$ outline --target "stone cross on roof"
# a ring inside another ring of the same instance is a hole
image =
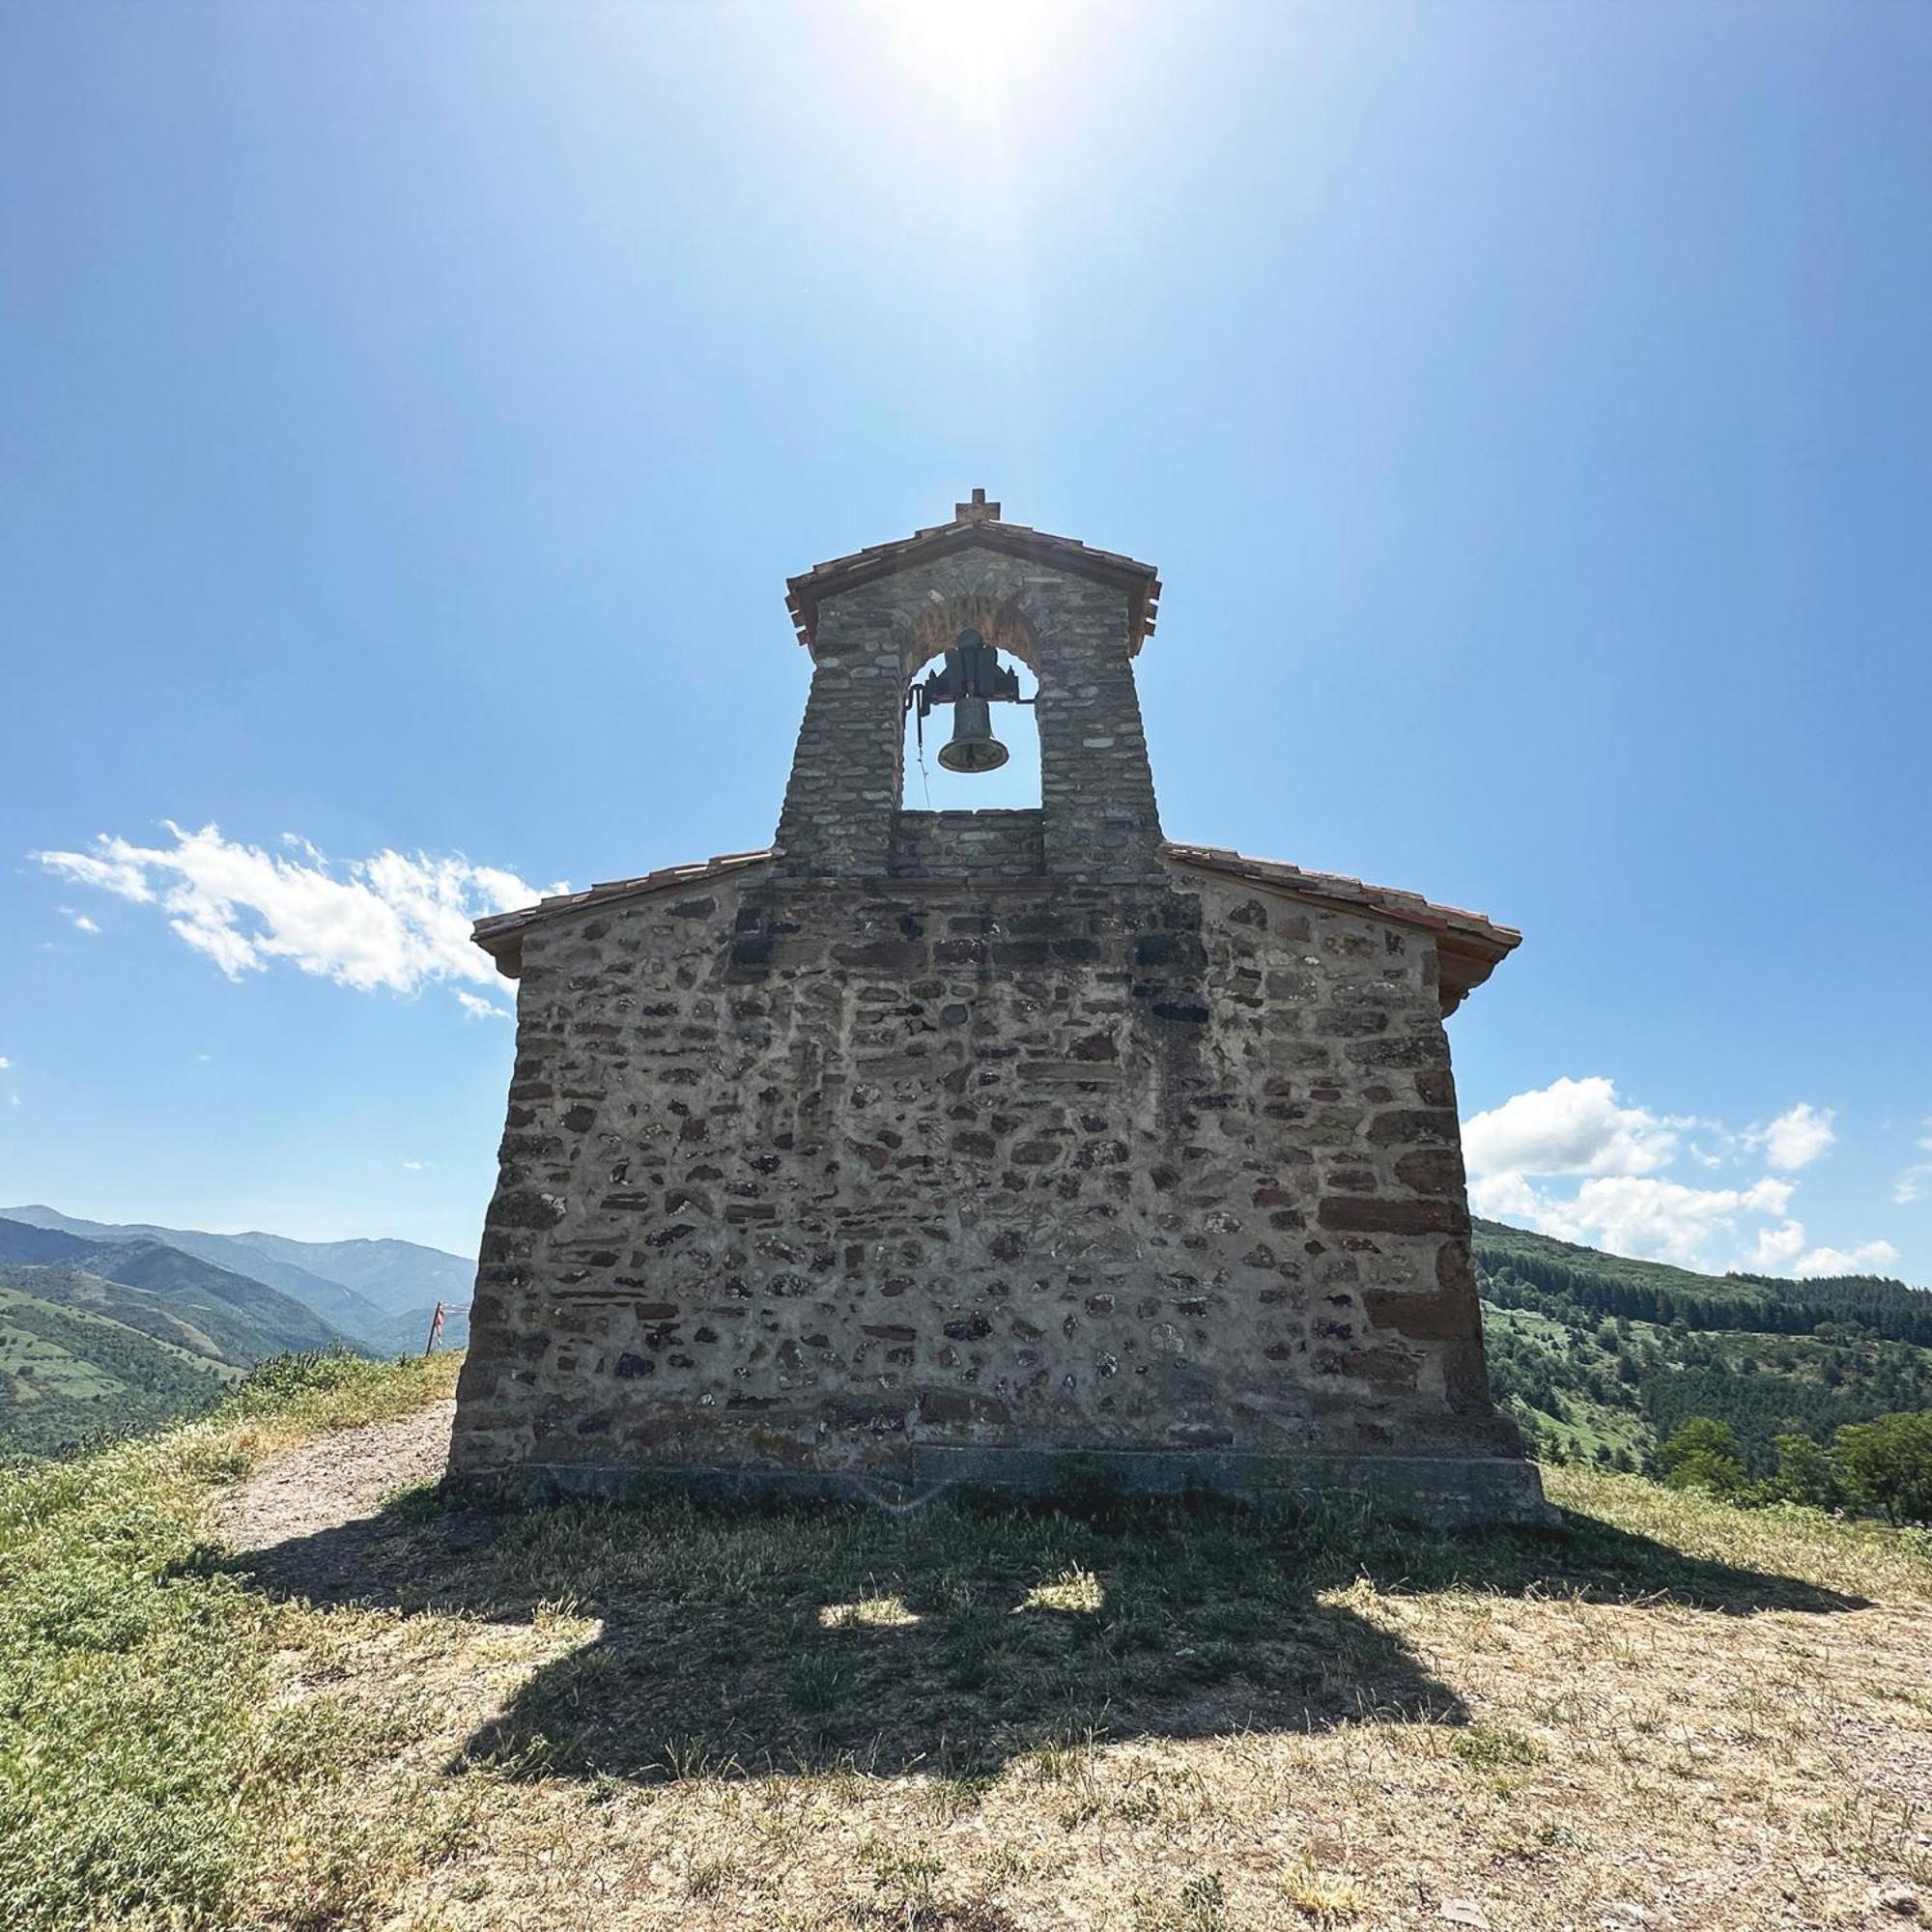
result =
[[[974,488],[969,501],[955,504],[955,523],[976,523],[985,521],[996,521],[1000,518],[1002,506],[998,501],[988,502],[984,488]]]

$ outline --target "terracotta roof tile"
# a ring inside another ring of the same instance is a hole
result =
[[[639,896],[674,888],[686,887],[763,864],[774,855],[771,847],[715,857],[705,861],[663,868],[630,878],[595,884],[584,891],[547,897],[536,904],[478,920],[472,924],[472,941],[492,955],[504,975],[514,978],[520,969],[521,938],[526,928],[549,919],[614,899]]]

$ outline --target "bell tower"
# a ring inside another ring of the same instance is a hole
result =
[[[1152,566],[1001,520],[1001,505],[977,489],[949,523],[822,564],[790,582],[788,603],[814,669],[778,832],[778,866],[789,876],[846,878],[930,875],[1078,877],[1114,882],[1160,877],[1161,832],[1131,661],[1153,627],[1160,583]],[[957,769],[993,770],[1002,761],[988,711],[1018,692],[1004,659],[1022,661],[1037,676],[1042,805],[1032,812],[915,812],[902,809],[903,720],[907,702],[952,704]],[[947,668],[916,685],[924,665],[944,652]]]

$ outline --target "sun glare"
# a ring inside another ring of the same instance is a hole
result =
[[[1076,0],[983,0],[965,8],[937,4],[937,0],[902,2],[871,11],[895,82],[903,86],[929,111],[951,104],[961,121],[990,128],[1037,103],[1039,95],[1065,68],[1065,43],[1090,8]]]

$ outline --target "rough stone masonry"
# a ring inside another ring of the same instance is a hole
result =
[[[461,1477],[528,1471],[564,1488],[659,1478],[750,1487],[923,1493],[952,1479],[1039,1490],[1076,1473],[1139,1489],[1364,1492],[1431,1521],[1543,1521],[1539,1482],[1487,1387],[1445,1017],[1519,941],[1516,932],[1409,895],[1162,838],[1133,673],[1160,591],[1151,566],[1004,522],[979,492],[949,524],[825,564],[790,582],[790,608],[814,671],[775,845],[567,895],[478,923],[476,939],[520,984],[516,1065],[459,1391],[451,1471]],[[1042,788],[1037,810],[937,813],[902,810],[903,707],[910,681],[967,628],[1036,673]]]

